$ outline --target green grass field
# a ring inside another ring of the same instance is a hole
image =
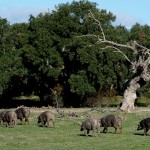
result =
[[[96,137],[91,136],[92,131],[88,137],[83,136],[83,132],[80,132],[80,127],[78,124],[85,120],[86,116],[82,113],[91,109],[62,109],[67,113],[70,111],[74,112],[76,111],[80,116],[76,118],[70,118],[66,117],[62,118],[57,117],[57,112],[53,109],[48,109],[56,113],[56,118],[55,122],[56,128],[39,127],[36,122],[37,122],[37,116],[42,112],[49,108],[40,109],[36,108],[31,110],[30,123],[29,125],[21,125],[18,119],[18,125],[14,128],[7,128],[4,126],[0,126],[0,149],[7,150],[16,150],[14,149],[23,150],[94,150],[119,150],[123,149],[132,150],[150,150],[150,131],[148,132],[148,136],[143,136],[144,130],[136,131],[137,123],[142,119],[150,115],[150,108],[139,108],[133,113],[127,115],[126,121],[123,121],[123,133],[119,135],[119,131],[114,135],[114,128],[109,128],[109,134],[101,133]],[[105,112],[92,111],[88,113],[91,116],[102,117],[108,114],[113,114],[122,115],[122,113],[116,112],[111,108],[104,111]],[[102,127],[101,130],[102,132]]]

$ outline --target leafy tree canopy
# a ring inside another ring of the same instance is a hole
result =
[[[73,1],[72,3],[60,4],[51,12],[41,13],[35,17],[31,15],[28,23],[23,23],[10,25],[7,20],[0,18],[0,93],[11,88],[12,95],[31,94],[36,94],[40,96],[41,100],[50,95],[57,84],[64,88],[59,96],[67,97],[72,94],[82,99],[91,96],[100,94],[106,96],[109,91],[113,89],[116,92],[113,94],[121,94],[125,80],[132,76],[129,71],[130,64],[123,56],[122,54],[114,52],[113,48],[105,49],[106,43],[100,44],[93,44],[97,41],[96,37],[90,35],[97,35],[102,36],[99,26],[97,24],[93,24],[93,20],[88,17],[89,12],[90,10],[101,23],[108,40],[123,44],[130,43],[130,41],[135,39],[140,42],[145,46],[149,48],[150,27],[146,25],[142,26],[139,24],[135,24],[130,31],[122,26],[113,26],[112,23],[117,18],[111,13],[106,10],[97,8],[97,4],[86,0],[82,0],[80,1]],[[125,48],[122,48],[123,52],[131,59],[135,59],[132,53]],[[90,34],[89,38],[87,34]]]

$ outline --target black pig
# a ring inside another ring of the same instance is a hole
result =
[[[137,130],[141,130],[144,129],[144,135],[148,136],[147,135],[147,133],[150,128],[150,118],[146,118],[144,119],[139,122]]]

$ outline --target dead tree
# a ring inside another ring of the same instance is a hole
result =
[[[58,108],[59,104],[58,103],[58,96],[57,91],[50,88],[52,92],[53,96],[53,100],[54,100],[56,104],[56,108]]]
[[[103,49],[108,50],[106,49],[110,48],[114,49],[114,52],[117,52],[123,55],[123,56],[131,65],[131,69],[134,74],[134,76],[133,76],[128,84],[128,85],[124,92],[123,97],[121,101],[120,110],[124,111],[125,112],[131,112],[134,110],[134,106],[135,100],[137,97],[136,91],[140,88],[141,84],[140,85],[141,81],[145,81],[146,82],[150,80],[150,72],[149,68],[150,64],[150,49],[147,48],[139,44],[135,41],[131,41],[129,45],[129,43],[125,44],[120,44],[113,41],[107,40],[103,29],[101,23],[94,15],[90,10],[89,13],[87,17],[85,18],[89,18],[92,19],[94,23],[96,23],[100,30],[100,35],[92,34],[82,35],[79,37],[93,37],[97,39],[95,44],[105,44],[106,46],[101,49],[105,50]],[[125,48],[126,48],[132,51],[134,55],[138,56],[136,60],[132,61],[128,58],[126,54],[120,49]]]
[[[64,104],[62,98],[63,88],[64,90],[63,86],[58,83],[54,86],[53,90],[52,88],[50,88],[51,92],[51,96],[53,97],[51,97],[53,101],[53,105],[57,108],[59,107],[63,107]]]

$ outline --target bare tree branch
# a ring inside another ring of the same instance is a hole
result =
[[[95,19],[93,20],[97,23],[100,28],[103,38],[104,42],[106,40],[105,35],[103,29],[101,25],[101,22],[94,17],[93,13],[89,10],[89,18]]]
[[[139,44],[135,41],[131,41],[129,45],[129,43],[125,44],[120,44],[113,41],[107,40],[101,23],[98,19],[97,20],[92,12],[93,11],[89,11],[89,13],[86,18],[90,18],[99,26],[100,30],[102,36],[94,34],[90,34],[78,36],[79,37],[93,37],[97,38],[97,40],[95,44],[102,44],[104,43],[108,45],[104,48],[100,48],[103,49],[105,49],[112,48],[116,50],[115,52],[121,53],[127,61],[131,63],[131,67],[134,73],[135,71],[136,73],[138,66],[143,67],[144,71],[143,73],[150,74],[147,71],[148,68],[150,64],[150,49],[147,48]],[[125,48],[129,49],[133,51],[133,54],[135,54],[139,57],[136,61],[132,62],[131,61],[125,54],[121,49],[121,48]],[[150,78],[149,79],[150,81]]]
[[[113,52],[118,52],[122,54],[126,59],[126,60],[132,64],[134,63],[130,61],[130,60],[121,50],[114,46],[106,46],[105,48],[101,48],[103,49],[112,48],[118,50]]]
[[[100,35],[92,34],[82,35],[78,37],[92,37],[96,38],[96,40],[95,44],[101,44],[105,47],[101,48],[102,49],[104,50],[110,48],[114,49],[114,52],[117,52],[123,55],[123,56],[127,61],[131,63],[131,67],[134,74],[135,73],[128,84],[128,85],[124,92],[123,97],[119,106],[122,111],[126,112],[130,112],[134,110],[134,106],[135,100],[137,97],[136,90],[141,87],[140,83],[141,79],[146,81],[150,81],[150,49],[147,48],[141,45],[135,41],[131,41],[125,44],[116,43],[116,42],[108,40],[105,35],[101,22],[97,19],[96,19],[94,15],[90,10],[89,13],[86,18],[89,18],[93,20],[93,23],[96,23],[98,26],[100,30]],[[125,53],[120,49],[125,48],[132,51],[135,56],[135,59],[137,60],[130,60]],[[103,45],[105,44],[106,46]]]

